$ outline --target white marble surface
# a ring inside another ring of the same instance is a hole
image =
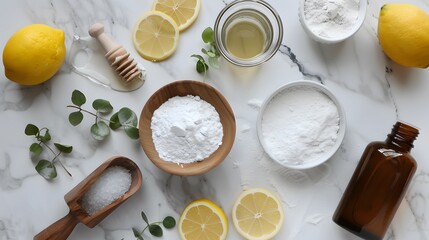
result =
[[[366,144],[374,140],[383,140],[398,118],[419,127],[422,132],[415,143],[413,153],[419,164],[418,170],[385,238],[390,240],[429,239],[429,163],[424,151],[429,141],[429,74],[427,69],[404,68],[388,60],[383,53],[377,41],[376,32],[379,10],[386,1],[368,1],[368,12],[363,26],[354,37],[342,43],[330,46],[316,43],[307,36],[298,20],[298,1],[268,0],[279,12],[284,23],[285,34],[280,52],[270,61],[252,72],[245,70],[238,74],[223,61],[220,70],[211,69],[206,81],[221,91],[232,105],[237,120],[237,135],[232,151],[224,162],[208,174],[194,177],[180,177],[167,174],[156,168],[147,158],[137,141],[131,141],[121,132],[113,132],[108,140],[100,143],[92,139],[86,125],[74,127],[67,122],[71,92],[76,88],[87,94],[89,103],[96,98],[110,99],[116,110],[126,105],[139,114],[148,97],[161,86],[179,79],[201,79],[194,69],[196,61],[188,56],[198,53],[203,45],[199,35],[205,27],[213,25],[216,14],[230,1],[214,0],[203,0],[200,16],[194,25],[182,34],[177,52],[169,60],[159,63],[152,63],[138,57],[132,46],[131,31],[134,23],[141,14],[151,8],[151,1],[133,0],[120,1],[116,0],[2,0],[0,4],[0,48],[2,49],[11,35],[20,28],[31,23],[43,23],[66,30],[68,48],[74,34],[85,35],[89,26],[98,20],[106,25],[106,31],[127,48],[148,71],[148,79],[143,87],[131,93],[116,92],[95,84],[70,71],[67,63],[51,81],[35,87],[23,87],[7,80],[4,76],[4,69],[0,69],[0,240],[30,239],[37,233],[67,213],[68,209],[63,197],[66,193],[105,160],[114,155],[125,155],[138,163],[144,176],[142,189],[95,228],[89,229],[80,223],[68,239],[133,239],[131,228],[143,225],[139,212],[144,209],[150,219],[156,221],[170,214],[177,219],[185,205],[194,199],[205,197],[217,202],[229,215],[234,201],[243,188],[264,187],[276,192],[281,197],[285,211],[284,227],[275,239],[324,239],[328,240],[359,239],[332,223],[331,217]],[[345,108],[348,122],[345,139],[340,149],[326,164],[308,171],[291,171],[281,167],[268,158],[257,140],[255,124],[258,110],[255,106],[281,85],[298,79],[305,79],[322,82],[334,92]],[[48,182],[36,173],[27,151],[32,139],[23,134],[27,123],[49,127],[54,140],[75,146],[73,153],[62,158],[74,177],[69,177],[59,167],[57,180]],[[417,5],[429,12],[429,1],[405,0],[410,3]],[[180,239],[177,230],[165,231],[164,239]],[[227,239],[241,239],[231,223]],[[87,115],[83,122],[90,121]]]

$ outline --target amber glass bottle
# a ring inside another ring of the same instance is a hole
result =
[[[372,240],[381,240],[389,226],[399,205],[405,194],[407,188],[417,168],[417,164],[413,157],[410,155],[410,151],[413,147],[413,142],[419,133],[418,129],[401,122],[397,122],[384,142],[372,142],[366,148],[335,212],[332,220],[342,227],[362,238]]]

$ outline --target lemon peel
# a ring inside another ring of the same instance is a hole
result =
[[[5,74],[8,79],[23,85],[36,85],[44,82],[50,79],[60,68],[64,61],[66,52],[64,31],[42,24],[31,24],[21,29],[14,33],[5,45],[2,57],[5,70]]]
[[[399,64],[409,67],[426,68],[429,66],[429,16],[421,9],[416,6],[409,4],[384,4],[380,11],[378,26],[378,36],[379,42],[385,53],[388,57]]]

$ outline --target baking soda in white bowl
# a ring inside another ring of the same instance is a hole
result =
[[[258,136],[265,150],[272,159],[285,166],[298,169],[302,169],[316,166],[330,158],[337,150],[344,136],[345,122],[344,114],[340,107],[338,102],[334,97],[323,85],[308,81],[298,81],[285,85],[268,98],[261,109],[258,120]]]
[[[300,0],[299,9],[299,15],[300,21],[305,31],[315,40],[324,43],[336,43],[345,40],[359,30],[365,18],[366,12],[366,6],[367,2],[364,0]]]

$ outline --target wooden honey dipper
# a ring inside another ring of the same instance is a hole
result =
[[[100,23],[96,23],[90,27],[89,32],[90,36],[97,39],[102,46],[106,52],[105,56],[111,66],[123,80],[127,83],[131,82],[133,79],[142,74],[141,70],[137,66],[137,64],[127,51],[120,45],[112,40],[104,31],[104,26]]]

